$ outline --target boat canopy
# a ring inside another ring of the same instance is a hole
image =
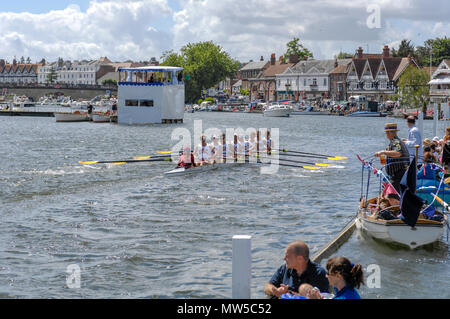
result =
[[[146,67],[128,68],[118,68],[119,76],[119,86],[155,86],[184,84],[183,73],[184,69],[180,67],[164,66],[144,66]]]

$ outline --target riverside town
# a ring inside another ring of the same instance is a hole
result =
[[[241,2],[237,1],[98,0],[94,1],[69,0],[56,3],[44,0],[39,4],[10,3],[0,10],[0,24],[4,40],[0,52],[0,169],[1,245],[0,292],[3,299],[130,299],[169,300],[158,305],[173,316],[226,317],[253,314],[268,316],[314,304],[312,298],[333,305],[336,299],[422,299],[450,299],[450,251],[450,72],[449,3],[415,0],[390,6],[383,1],[350,4],[337,0],[331,3],[299,1],[294,7],[282,1]],[[431,18],[426,13],[430,6],[436,11]]]

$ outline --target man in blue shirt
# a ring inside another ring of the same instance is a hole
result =
[[[279,297],[283,294],[289,292],[298,292],[298,289],[301,284],[306,283],[318,288],[322,292],[329,292],[329,283],[326,276],[327,272],[319,265],[309,260],[309,247],[302,241],[296,241],[291,243],[286,247],[284,260],[287,262],[278,269],[266,285],[264,289],[265,294],[272,297]]]
[[[417,166],[422,164],[423,151],[422,144],[422,139],[420,131],[415,125],[415,117],[413,116],[408,116],[407,120],[407,124],[409,128],[408,139],[403,139],[403,141],[407,148],[410,155],[410,159],[411,161],[413,157],[415,157],[416,152],[415,145],[419,145],[418,150]]]

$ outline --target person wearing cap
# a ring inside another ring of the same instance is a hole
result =
[[[192,153],[190,149],[190,147],[185,147],[183,150],[183,152],[179,159],[178,163],[178,167],[190,168],[193,167],[197,166],[194,159],[194,155]]]
[[[409,128],[408,137],[408,139],[404,139],[402,140],[406,146],[408,150],[410,157],[411,161],[412,160],[416,153],[415,145],[419,145],[418,150],[418,157],[416,160],[416,162],[418,166],[422,164],[423,162],[422,160],[423,156],[422,139],[421,135],[420,130],[416,127],[415,122],[416,121],[414,116],[408,116],[407,119],[407,124]]]
[[[410,162],[410,155],[406,146],[400,139],[397,135],[398,130],[396,123],[386,123],[384,131],[385,129],[386,136],[390,142],[386,149],[375,153],[374,156],[377,157],[384,155],[387,157],[386,164],[386,171],[389,176],[390,182],[399,195],[401,193],[400,184],[402,178],[407,169]],[[400,200],[400,196],[393,194],[389,196],[395,196],[395,199]]]

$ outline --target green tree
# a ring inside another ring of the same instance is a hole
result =
[[[450,38],[445,37],[443,38],[430,39],[425,41],[424,45],[416,47],[415,54],[417,61],[420,66],[430,66],[430,56],[431,58],[431,62],[432,66],[438,66],[443,59],[450,59]],[[432,55],[429,54],[432,48]]]
[[[102,81],[102,85],[105,86],[110,86],[108,87],[117,86],[117,81],[113,79],[106,79]]]
[[[242,89],[240,90],[240,94],[244,96],[249,96],[249,90],[248,88],[246,89]]]
[[[336,56],[335,57],[335,58],[340,59],[346,59],[353,58],[354,56],[354,54],[342,52],[338,52],[340,53]]]
[[[429,75],[425,70],[417,68],[413,66],[409,66],[405,72],[403,73],[398,82],[398,92],[397,97],[401,104],[402,105],[408,108],[422,108],[423,111],[426,112],[426,107],[430,99],[429,96],[429,87],[427,84],[429,81]]]
[[[232,77],[237,71],[239,66],[238,62],[231,58],[227,52],[223,51],[222,47],[213,43],[211,40],[206,42],[190,43],[186,45],[181,49],[179,54],[173,51],[166,51],[161,58],[163,66],[176,66],[183,67],[186,78],[185,84],[186,88],[186,101],[192,103],[200,98],[202,90],[212,87],[227,77]]]
[[[52,66],[47,76],[47,79],[46,80],[48,84],[53,84],[57,79],[57,73],[53,67]]]
[[[392,56],[397,57],[408,57],[409,53],[412,56],[416,55],[415,54],[415,48],[413,44],[411,44],[411,40],[403,39],[400,44],[398,49],[397,50],[393,49],[392,52]]]
[[[294,39],[286,44],[287,48],[287,50],[285,54],[284,55],[285,58],[287,58],[291,55],[296,54],[299,58],[299,60],[307,59],[309,58],[313,58],[313,54],[306,48],[302,45],[299,38],[294,37]]]

